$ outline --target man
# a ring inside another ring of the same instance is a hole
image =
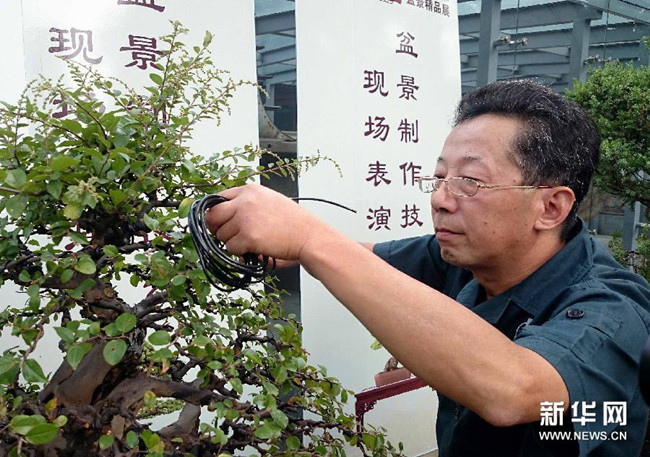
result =
[[[440,457],[495,456],[638,456],[648,416],[639,393],[636,376],[638,360],[650,326],[650,284],[619,266],[601,245],[590,239],[576,213],[598,161],[599,139],[593,124],[579,107],[549,89],[528,81],[495,82],[465,97],[459,105],[455,126],[445,143],[433,177],[421,179],[421,189],[430,192],[435,235],[368,246],[359,245],[285,197],[257,185],[227,190],[221,194],[230,200],[209,210],[207,223],[231,253],[255,252],[279,259],[297,261],[328,288],[397,359],[438,392],[440,399],[437,428]],[[586,432],[570,439],[549,439],[543,431]],[[604,411],[613,405],[620,416]]]

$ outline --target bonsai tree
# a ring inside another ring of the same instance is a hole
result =
[[[608,62],[603,67],[591,69],[585,83],[576,82],[574,88],[567,93],[568,97],[580,104],[590,113],[602,137],[602,156],[597,173],[594,178],[594,183],[600,191],[610,193],[629,205],[640,201],[646,208],[650,207],[650,67],[646,66],[635,67],[631,64],[626,65],[619,62]],[[650,280],[650,239],[645,231],[638,240],[638,248],[636,252],[628,252],[623,249],[619,238],[614,240],[614,252],[621,263],[632,265],[641,274]],[[646,45],[650,44],[650,40],[645,38]]]
[[[15,105],[5,104],[0,109],[0,239],[0,281],[16,283],[25,296],[0,313],[0,328],[20,340],[20,345],[4,350],[0,358],[0,455],[27,456],[155,455],[160,456],[223,455],[344,455],[345,445],[357,445],[365,456],[398,454],[377,430],[357,430],[354,418],[342,409],[351,393],[323,370],[307,364],[299,323],[282,312],[281,293],[269,278],[265,285],[237,293],[212,289],[200,264],[185,220],[195,199],[270,173],[291,175],[319,160],[277,161],[265,169],[252,163],[264,152],[251,147],[218,153],[207,160],[189,150],[188,142],[198,121],[220,121],[236,88],[245,83],[232,81],[212,64],[207,47],[212,37],[208,32],[202,45],[188,51],[178,40],[186,30],[175,22],[171,34],[161,38],[168,48],[150,78],[153,84],[143,94],[86,67],[70,64],[71,87],[44,78],[30,84]],[[55,373],[45,373],[34,354],[46,333],[56,334],[62,361]],[[178,419],[155,432],[145,418],[180,409]],[[57,120],[49,109],[55,99],[64,101],[71,115]],[[124,292],[128,287],[142,294],[136,301],[125,298],[138,294]],[[98,93],[104,101],[89,96]]]

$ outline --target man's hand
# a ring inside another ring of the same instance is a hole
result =
[[[300,261],[304,247],[311,241],[317,241],[318,233],[327,231],[328,227],[318,218],[291,200],[274,191],[258,185],[249,185],[230,189],[219,193],[229,200],[213,207],[207,211],[205,220],[208,228],[221,241],[225,243],[228,251],[233,254],[255,253],[286,261]]]

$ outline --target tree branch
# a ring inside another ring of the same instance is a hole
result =
[[[168,297],[168,291],[163,291],[151,295],[147,297],[135,305],[136,317],[141,318],[150,313],[155,311],[155,306],[162,303],[166,301]]]
[[[176,201],[156,200],[152,200],[147,203],[138,213],[138,217],[142,217],[145,214],[149,212],[152,208],[161,207],[174,208],[178,208],[181,202]]]
[[[199,425],[199,420],[201,412],[201,407],[190,403],[186,403],[181,412],[177,421],[165,427],[158,432],[160,436],[166,438],[183,437],[183,435],[195,437],[195,435]]]
[[[103,351],[107,341],[99,341],[81,361],[75,371],[58,385],[54,387],[54,396],[57,398],[60,405],[69,407],[87,405],[91,403],[95,389],[104,382],[104,379],[112,367],[104,360]],[[69,363],[64,360],[63,364]]]
[[[226,398],[210,390],[210,388],[202,388],[182,382],[178,382],[167,379],[161,379],[152,377],[142,372],[138,372],[134,377],[126,379],[119,383],[115,389],[108,396],[105,401],[120,404],[125,408],[129,408],[135,403],[142,399],[146,391],[152,391],[159,397],[171,397],[183,400],[196,405],[202,405],[207,404],[214,400],[222,401]]]

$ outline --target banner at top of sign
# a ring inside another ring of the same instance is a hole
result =
[[[449,0],[444,0],[440,1],[436,0],[377,0],[378,2],[388,4],[406,7],[411,7],[418,8],[426,12],[437,14],[451,18],[451,14],[449,6]]]

